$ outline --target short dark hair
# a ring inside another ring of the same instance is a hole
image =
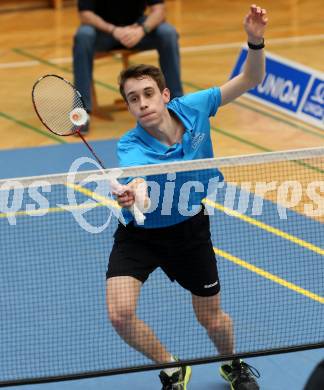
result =
[[[118,81],[119,83],[119,89],[122,96],[127,103],[127,99],[124,90],[124,86],[127,80],[131,78],[140,79],[146,76],[150,77],[157,83],[158,87],[161,92],[166,88],[166,84],[165,79],[162,72],[158,67],[151,65],[140,64],[138,65],[134,65],[124,70],[120,73]]]

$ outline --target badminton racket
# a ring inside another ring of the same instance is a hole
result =
[[[36,81],[32,89],[32,99],[35,111],[40,120],[47,129],[53,133],[60,136],[68,136],[77,134],[82,140],[101,167],[105,169],[104,165],[93,149],[85,139],[81,132],[83,127],[86,126],[89,119],[80,93],[71,83],[60,76],[52,74],[48,74],[43,76]],[[145,216],[135,203],[130,209],[138,225],[144,224]],[[109,185],[113,192],[121,196],[125,191],[124,186],[119,183],[116,179],[109,179]]]

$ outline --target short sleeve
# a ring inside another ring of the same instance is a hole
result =
[[[179,97],[179,102],[203,112],[206,112],[208,115],[210,117],[215,115],[221,103],[221,94],[219,86],[211,88],[192,93],[186,95],[180,98]]]

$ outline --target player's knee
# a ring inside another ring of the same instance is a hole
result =
[[[135,309],[131,307],[127,306],[125,307],[110,307],[108,313],[109,311],[109,317],[112,324],[115,329],[120,330],[127,327],[133,320],[135,316]]]
[[[232,321],[229,315],[221,310],[219,310],[216,316],[214,316],[210,317],[210,320],[207,324],[208,328],[208,332],[213,333],[217,333],[221,332],[226,328],[231,328],[232,324]]]
[[[225,323],[228,322],[228,315],[225,313],[220,309],[215,309],[215,308],[212,310],[207,310],[201,314],[198,318],[198,319],[200,323],[208,332],[212,332],[212,333],[221,331],[224,327]]]
[[[212,333],[217,333],[221,332],[224,328],[224,323],[223,318],[216,317],[218,318],[214,319],[211,321],[209,323],[208,331]]]
[[[215,332],[219,332],[222,328],[223,327],[222,320],[217,315],[217,317],[214,315],[209,314],[211,315],[206,315],[203,317],[199,319],[200,324],[210,333],[210,332],[214,333]]]

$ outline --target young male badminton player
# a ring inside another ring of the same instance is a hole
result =
[[[199,322],[204,328],[220,354],[229,356],[234,354],[233,328],[230,316],[221,309],[220,302],[220,287],[215,258],[210,237],[209,220],[201,205],[195,216],[188,217],[175,213],[169,217],[160,215],[160,218],[154,218],[159,209],[152,214],[148,213],[144,226],[137,226],[130,213],[125,212],[129,223],[125,226],[120,224],[117,229],[107,271],[107,303],[109,315],[112,325],[125,342],[156,363],[174,362],[175,358],[159,341],[151,328],[136,316],[136,307],[141,288],[151,272],[160,266],[172,281],[176,280],[181,286],[191,292],[194,311]],[[221,86],[212,88],[171,100],[170,94],[159,68],[143,65],[133,66],[120,74],[120,91],[126,102],[131,113],[137,119],[137,125],[119,140],[118,153],[121,166],[142,165],[213,157],[210,130],[209,117],[215,115],[218,107],[229,103],[263,80],[265,69],[265,64],[263,51],[265,27],[267,23],[266,11],[252,4],[244,22],[249,48],[246,63],[241,74]],[[258,376],[247,363],[238,359],[224,363],[220,369],[221,376],[230,383],[232,390],[254,390],[260,388],[253,376]],[[179,368],[169,368],[160,372],[160,379],[164,390],[185,390],[191,374],[191,368],[188,366]],[[136,188],[144,182],[144,178],[135,178],[127,184],[127,191],[117,197],[118,203],[125,210],[135,204]],[[213,173],[221,179],[221,173],[215,169]],[[207,194],[201,193],[201,199]]]

